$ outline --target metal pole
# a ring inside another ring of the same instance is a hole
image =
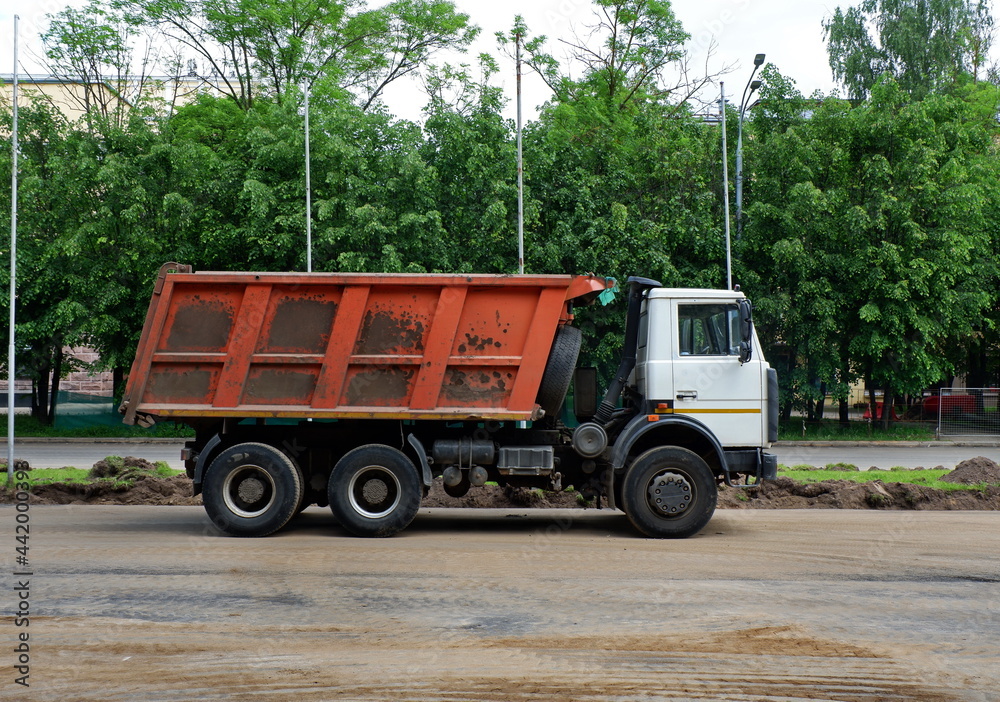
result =
[[[8,486],[12,486],[14,481],[15,397],[16,357],[15,337],[16,265],[16,253],[18,170],[18,32],[19,15],[14,15],[14,58],[12,100],[12,134],[11,138],[12,158],[11,230],[10,243],[10,280],[9,303],[9,342],[7,372],[8,384],[8,399],[7,468]]]
[[[766,58],[765,54],[761,53],[755,56],[754,63],[754,68],[743,92],[739,106],[738,118],[738,140],[736,152],[736,208],[737,240],[741,241],[743,226],[742,202],[743,184],[743,161],[742,138],[743,125],[746,111],[749,105],[748,99],[760,85],[759,80],[755,86],[753,79],[756,73]]]
[[[312,272],[311,236],[311,169],[310,146],[309,107],[309,87],[307,82],[304,89],[305,133],[305,174],[306,206],[307,272]]]
[[[516,65],[517,125],[517,165],[518,199],[518,270],[519,274],[524,274],[524,232],[523,209],[523,165],[522,142],[522,95],[521,84],[522,80],[521,61],[521,34],[516,34]]]
[[[736,226],[737,232],[736,237],[739,242],[741,238],[743,225],[742,210],[743,163],[742,142],[743,118],[743,112],[741,108],[738,123],[738,137],[736,151],[736,181],[735,186],[736,208]]]
[[[725,217],[725,232],[726,252],[727,290],[732,290],[731,243],[729,205],[727,141],[724,83],[720,81],[720,105],[722,132],[723,183],[724,187]]]

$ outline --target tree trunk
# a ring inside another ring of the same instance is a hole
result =
[[[31,416],[44,425],[50,425],[50,419],[48,415],[49,402],[48,404],[49,396],[50,362],[51,356],[47,354],[45,358],[35,369],[37,377],[32,398],[32,405]]]
[[[883,430],[888,431],[891,425],[892,409],[894,402],[894,397],[892,389],[890,387],[886,387],[883,392],[883,404],[881,425]]]
[[[848,427],[850,423],[849,412],[849,400],[846,398],[842,398],[839,402],[839,421],[842,427]]]
[[[112,393],[117,402],[122,398],[124,390],[124,379],[125,369],[117,366],[112,371]]]
[[[878,420],[877,407],[877,397],[876,390],[870,376],[867,381],[867,385],[869,392],[869,397],[870,415],[872,426],[875,426]]]
[[[54,424],[56,413],[57,401],[61,378],[62,365],[64,356],[62,346],[60,341],[54,350],[54,360],[52,373],[51,394],[49,408],[49,425]]]
[[[822,382],[820,388],[820,396],[817,402],[815,413],[817,421],[822,421],[824,418],[824,414],[825,402],[827,390],[827,386],[825,382]]]

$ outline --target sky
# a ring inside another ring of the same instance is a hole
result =
[[[673,0],[673,11],[691,37],[688,47],[695,66],[714,74],[729,66],[733,68],[723,79],[728,100],[737,102],[752,72],[754,54],[765,53],[767,63],[774,63],[783,74],[795,80],[799,90],[807,96],[817,89],[828,94],[835,86],[828,66],[821,23],[838,8],[857,4],[861,0]],[[584,36],[592,15],[592,0],[455,0],[456,7],[483,29],[469,56],[438,57],[440,61],[473,63],[479,51],[499,56],[493,34],[510,29],[515,15],[522,14],[532,35],[545,34],[549,39],[549,49],[558,59],[562,54],[557,38],[572,38],[574,33]],[[38,37],[45,25],[44,15],[58,12],[66,6],[66,0],[0,0],[0,73],[10,74],[13,67],[13,14],[20,14],[20,62],[27,70],[38,71],[41,49]],[[425,99],[416,84],[398,86],[386,95],[386,101],[396,115],[415,118]],[[526,75],[523,83],[524,117],[531,120],[538,106],[549,97],[548,90],[537,76]],[[500,57],[501,74],[495,79],[511,100],[507,113],[513,114],[515,85],[513,61]],[[716,51],[710,58],[706,53],[714,41]],[[368,4],[375,6],[382,3],[372,0]],[[72,0],[78,6],[83,0]]]

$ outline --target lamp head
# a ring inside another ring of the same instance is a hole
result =
[[[754,65],[757,67],[761,66],[764,62],[765,58],[765,53],[759,53],[755,55],[754,61]]]
[[[750,84],[750,92],[756,91],[760,88],[762,84],[762,80],[753,80]]]

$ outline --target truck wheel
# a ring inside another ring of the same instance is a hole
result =
[[[203,504],[212,522],[223,531],[234,536],[265,536],[282,528],[294,515],[302,500],[303,486],[299,471],[285,454],[270,446],[258,443],[242,443],[227,449],[218,455],[210,464],[203,482]]]
[[[577,328],[562,324],[557,331],[543,375],[536,400],[547,416],[555,416],[561,408],[572,380],[582,342],[582,332]]]
[[[422,495],[421,483],[414,464],[400,450],[384,445],[372,444],[355,448],[339,460],[332,470],[328,485],[329,505],[335,517],[342,526],[355,535],[380,537],[391,536],[408,526],[417,513]]]
[[[673,448],[653,448],[642,454],[634,461],[626,474],[622,488],[622,507],[634,527],[646,536],[657,538],[686,538],[699,532],[713,516],[717,501],[717,486],[713,475],[704,460],[688,449]]]

